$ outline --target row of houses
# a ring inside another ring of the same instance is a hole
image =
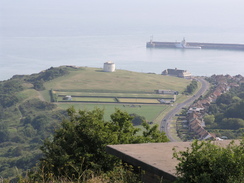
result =
[[[208,109],[211,103],[214,103],[218,97],[222,94],[226,92],[232,87],[238,87],[240,82],[244,82],[244,78],[240,75],[232,77],[233,76],[225,75],[226,76],[220,75],[214,75],[212,79],[214,79],[215,83],[215,88],[208,96],[203,99],[197,101],[193,104],[190,107],[187,113],[187,117],[188,125],[189,130],[193,132],[200,140],[211,139],[216,139],[221,140],[221,139],[210,133],[204,128],[205,124],[203,119],[204,115],[208,112]]]

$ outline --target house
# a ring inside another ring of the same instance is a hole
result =
[[[178,95],[180,93],[178,91],[168,90],[159,89],[154,91],[158,94],[174,95]]]
[[[189,109],[188,112],[188,113],[197,112],[201,112],[201,111],[205,109],[203,108],[201,108],[193,107]]]
[[[191,73],[185,70],[180,70],[176,68],[174,69],[167,69],[162,72],[162,75],[166,75],[178,77],[185,78],[191,78]]]

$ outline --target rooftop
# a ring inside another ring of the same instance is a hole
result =
[[[178,162],[173,156],[173,148],[176,148],[177,152],[186,150],[186,148],[191,146],[191,142],[169,142],[167,143],[157,143],[135,144],[110,145],[107,146],[107,152],[113,155],[134,166],[139,167],[144,170],[156,175],[163,177],[169,180],[176,180],[176,170],[175,168]],[[225,140],[223,141],[212,141],[214,143],[221,146],[225,146],[229,144],[232,140]]]

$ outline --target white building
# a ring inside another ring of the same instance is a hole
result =
[[[103,71],[106,72],[114,72],[115,70],[115,64],[112,62],[105,62],[104,64]]]

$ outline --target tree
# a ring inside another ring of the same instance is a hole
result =
[[[226,118],[239,118],[244,119],[244,100],[241,101],[234,104],[226,110],[224,115],[225,115]]]
[[[10,132],[9,131],[6,123],[0,123],[0,143],[5,142],[9,140]]]
[[[45,90],[45,88],[43,79],[39,80],[35,80],[34,84],[33,82],[34,88],[35,90],[40,91]]]
[[[182,151],[178,152],[174,148],[174,158],[180,161],[176,168],[179,179],[175,182],[182,183],[206,183],[204,182],[213,183],[230,183],[234,182],[236,183],[240,183],[244,181],[244,140],[242,140],[239,145],[232,142],[226,147],[221,147],[209,141],[194,141],[191,146],[191,148],[187,148],[186,151]]]
[[[217,98],[216,103],[217,105],[224,104],[228,105],[232,103],[232,97],[230,93],[225,93],[221,95]]]
[[[229,129],[238,130],[240,128],[244,128],[244,121],[243,119],[235,118],[224,118],[221,122],[220,124],[219,122],[219,128],[225,129]]]
[[[65,176],[79,179],[78,178],[85,170],[100,171],[108,171],[114,168],[120,161],[119,159],[107,154],[105,149],[108,144],[117,144],[140,143],[154,141],[166,142],[168,140],[164,133],[159,132],[157,128],[153,128],[147,127],[146,132],[143,136],[138,135],[139,129],[134,127],[131,121],[132,117],[127,113],[123,112],[118,109],[111,116],[111,121],[104,121],[103,119],[104,111],[100,109],[95,109],[91,111],[79,110],[77,113],[73,107],[67,110],[69,117],[70,118],[63,121],[60,129],[56,131],[51,139],[46,139],[41,149],[44,155],[41,161],[40,168],[46,173],[50,173],[57,177],[60,176]]]
[[[6,94],[0,97],[0,105],[2,105],[4,109],[5,108],[10,107],[14,105],[19,101],[17,97],[15,95],[11,94],[7,95],[9,94]]]
[[[196,90],[198,86],[197,81],[193,80],[187,87],[185,91],[186,92],[190,94],[191,94]]]
[[[205,116],[204,117],[204,121],[206,125],[210,125],[214,123],[215,121],[215,116],[213,115],[207,115]]]
[[[216,104],[212,104],[209,106],[208,113],[215,114],[218,112],[218,108]]]
[[[129,115],[133,117],[132,122],[134,126],[140,125],[145,121],[146,121],[145,117],[143,116],[141,116],[137,114],[134,113]]]
[[[43,131],[44,130],[46,125],[48,124],[48,120],[49,120],[47,116],[44,115],[40,115],[36,117],[32,120],[31,124],[33,127],[35,129],[39,131]]]

